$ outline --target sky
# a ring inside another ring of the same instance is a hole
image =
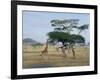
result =
[[[35,11],[23,11],[23,22],[22,20],[23,24],[23,39],[26,38],[32,38],[32,39],[42,43],[46,42],[47,38],[48,38],[47,33],[53,31],[54,31],[54,29],[51,25],[50,21],[54,19],[61,19],[59,20],[68,19],[79,19],[79,21],[78,25],[89,24],[90,22],[90,15],[87,13],[76,13],[60,12],[51,12]],[[88,27],[88,29],[82,32],[81,35],[85,38],[86,42],[86,43],[90,42],[90,30]],[[73,33],[77,33],[77,31],[73,31]]]

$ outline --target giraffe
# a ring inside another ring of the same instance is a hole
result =
[[[40,52],[42,53],[41,56],[44,54],[46,55],[48,52],[48,40],[47,39],[46,44],[45,48]]]
[[[56,47],[56,50],[58,53],[60,48],[62,52],[64,57],[67,57],[65,50],[65,46],[61,43],[63,42],[58,42],[55,47]]]
[[[60,48],[62,52],[64,57],[67,57],[65,50],[69,50],[68,51],[69,54],[71,50],[73,54],[73,58],[75,58],[76,57],[74,48],[72,44],[71,45],[69,44],[64,45],[60,42],[61,43],[57,43],[55,47],[56,47],[56,50],[58,53]]]

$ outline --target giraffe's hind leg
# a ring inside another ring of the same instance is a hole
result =
[[[40,55],[41,57],[44,53],[44,50],[43,52],[42,50]]]
[[[63,55],[63,57],[67,57],[66,52],[65,54],[65,49],[63,48],[61,48]]]

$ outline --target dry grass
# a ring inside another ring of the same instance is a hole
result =
[[[77,48],[75,49],[76,57],[74,60],[73,57],[71,50],[69,54],[67,50],[66,51],[67,57],[65,58],[62,53],[61,50],[58,52],[56,50],[54,46],[49,45],[48,52],[48,54],[43,56],[40,56],[41,52],[43,49],[43,47],[42,46],[38,46],[34,47],[30,46],[25,48],[23,46],[23,59],[22,57],[23,61],[22,59],[23,63],[23,68],[39,68],[43,67],[41,68],[46,67],[63,67],[67,66],[65,67],[70,66],[84,66],[89,65],[89,48],[82,48],[84,47]]]

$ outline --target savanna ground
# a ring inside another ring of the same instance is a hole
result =
[[[23,64],[22,64],[24,69],[33,68],[37,68],[52,67],[61,67],[76,66],[88,66],[89,64],[89,48],[80,47],[76,47],[75,50],[76,57],[74,60],[73,57],[71,50],[69,54],[67,50],[66,51],[67,57],[65,58],[62,53],[60,49],[59,52],[57,52],[55,47],[51,45],[49,45],[48,50],[48,54],[43,56],[40,56],[42,50],[44,49],[43,46],[23,46],[23,51],[22,58]]]

